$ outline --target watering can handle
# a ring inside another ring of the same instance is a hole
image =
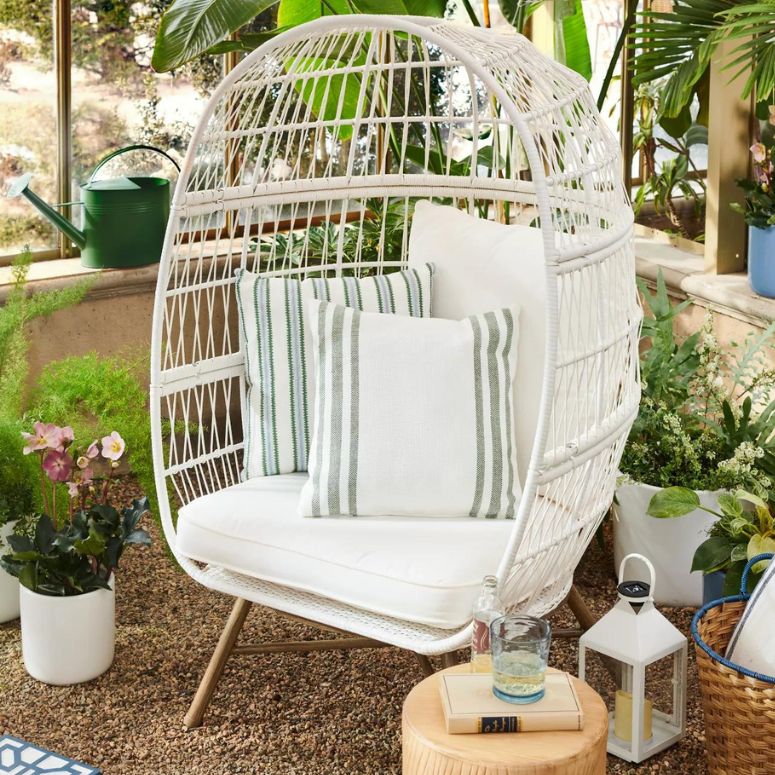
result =
[[[117,156],[126,152],[137,150],[149,150],[160,154],[167,158],[180,173],[180,168],[177,162],[166,152],[156,147],[144,144],[135,144],[116,150],[109,154],[96,164],[90,176],[89,182],[93,181],[96,174],[105,164]]]

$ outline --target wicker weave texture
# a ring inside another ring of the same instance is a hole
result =
[[[543,55],[525,38],[433,20],[366,15],[324,18],[279,35],[246,57],[224,80],[211,97],[189,147],[177,185],[159,274],[152,345],[151,404],[155,470],[165,536],[175,551],[174,507],[240,482],[243,447],[241,414],[245,406],[245,373],[237,328],[233,276],[238,267],[274,277],[373,275],[406,266],[412,208],[419,198],[456,206],[478,217],[540,226],[544,243],[547,308],[544,388],[539,407],[519,407],[539,420],[518,514],[509,540],[492,562],[507,606],[541,616],[561,600],[581,555],[611,503],[620,456],[639,404],[638,341],[640,321],[631,238],[633,214],[620,180],[621,159],[617,141],[603,123],[585,80]],[[180,564],[199,582],[256,602],[313,615],[328,605],[340,625],[358,634],[415,647],[423,653],[441,653],[466,641],[467,629],[441,635],[363,612],[356,616],[330,601],[306,602],[297,594],[228,574],[208,573],[181,555]]]
[[[709,775],[772,775],[775,771],[775,753],[773,747],[775,739],[775,686],[741,674],[714,660],[697,645],[696,650],[704,714]],[[724,654],[731,635],[745,608],[745,600],[721,604],[708,610],[698,624],[698,632],[703,641],[718,654]]]

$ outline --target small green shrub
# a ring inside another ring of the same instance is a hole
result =
[[[83,356],[73,356],[52,363],[45,367],[38,380],[33,394],[29,413],[33,418],[60,425],[72,425],[77,438],[101,438],[116,429],[125,440],[129,451],[128,462],[148,499],[150,510],[158,516],[158,500],[156,496],[151,447],[148,395],[140,376],[147,364],[147,357],[101,356],[94,352]]]
[[[21,421],[0,416],[0,525],[11,522],[28,515],[34,510],[34,503],[38,480],[37,459],[22,454],[23,445],[21,433],[23,429]]]

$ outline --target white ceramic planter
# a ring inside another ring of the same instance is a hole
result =
[[[15,619],[19,617],[20,609],[19,581],[0,568],[0,623],[4,623]],[[13,529],[14,523],[8,523],[0,526],[0,554],[5,554],[8,547],[6,539],[11,533]]]
[[[99,676],[111,666],[114,654],[115,614],[115,590],[99,590],[74,597],[56,597],[37,594],[22,586],[20,595],[22,652],[26,670],[33,677],[47,684],[68,685],[86,682]]]
[[[614,559],[616,569],[625,555],[632,553],[639,553],[647,557],[653,564],[656,572],[656,581],[654,595],[655,603],[673,606],[701,606],[703,598],[703,573],[690,571],[695,549],[707,538],[708,531],[717,518],[701,510],[696,510],[682,517],[671,519],[660,519],[649,516],[646,511],[651,498],[660,488],[642,484],[629,484],[617,488],[614,509]],[[718,510],[717,493],[699,490],[698,495],[702,504]]]

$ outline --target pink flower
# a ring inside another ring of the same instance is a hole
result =
[[[93,459],[99,456],[99,450],[98,441],[94,440],[88,448],[86,454],[89,459]]]
[[[68,493],[71,498],[76,498],[79,494],[79,483],[72,481],[67,482]]]
[[[753,160],[757,163],[760,164],[766,160],[767,156],[767,150],[763,143],[755,143],[749,148],[753,156]]]
[[[121,436],[114,430],[110,435],[102,438],[102,456],[113,461],[119,460],[123,454],[125,449],[125,443]]]
[[[60,433],[58,449],[61,450],[65,449],[68,445],[72,443],[74,439],[74,435],[72,427],[66,426],[59,429]]]
[[[61,429],[53,424],[47,424],[40,422],[36,422],[33,427],[35,433],[21,433],[26,443],[23,452],[26,456],[34,451],[38,451],[46,449],[57,449],[60,445],[61,433]]]
[[[73,462],[71,457],[64,451],[55,449],[50,451],[45,455],[42,465],[49,479],[55,482],[64,482],[68,480],[73,467]]]

